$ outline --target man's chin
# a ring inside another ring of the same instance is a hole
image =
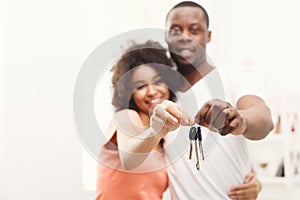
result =
[[[176,56],[174,56],[172,57],[176,64],[179,65],[186,65],[184,66],[188,65],[192,65],[193,61],[191,58],[185,58],[178,55]]]

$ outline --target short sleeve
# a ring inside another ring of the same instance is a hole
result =
[[[242,96],[249,95],[254,95],[263,98],[263,96],[259,90],[259,85],[261,85],[261,82],[259,74],[257,74],[257,70],[249,68],[246,69],[244,68],[240,69],[233,69],[227,70],[222,72],[223,75],[222,80],[226,83],[225,92],[228,100],[229,99],[235,106],[237,102]]]

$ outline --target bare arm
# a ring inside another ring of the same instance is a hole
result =
[[[153,129],[144,127],[139,115],[136,111],[127,109],[118,112],[115,116],[115,120],[117,127],[117,140],[120,159],[122,164],[123,168],[127,170],[131,170],[138,166],[148,157],[148,153],[154,149],[157,145],[162,137],[166,133],[163,128],[161,132],[155,133]]]
[[[251,95],[247,95],[240,98],[237,103],[238,112],[239,112],[243,119],[244,123],[246,123],[246,127],[244,131],[243,130],[243,135],[247,138],[253,140],[257,140],[265,138],[268,134],[273,128],[273,124],[270,110],[262,99],[256,96]]]
[[[170,101],[165,101],[161,104],[156,106],[151,117],[150,122],[150,128],[144,128],[141,119],[139,115],[136,111],[132,110],[125,110],[118,112],[115,118],[116,119],[118,128],[117,133],[117,140],[119,149],[119,153],[122,165],[125,169],[129,170],[134,168],[140,165],[148,156],[151,151],[156,148],[160,140],[165,137],[168,132],[176,129],[182,124],[184,125],[181,109],[179,105],[174,103]],[[187,123],[191,123],[192,119]]]
[[[213,131],[218,131],[222,135],[232,134],[237,135],[243,134],[247,138],[253,140],[258,140],[263,138],[271,131],[273,127],[273,123],[271,117],[270,111],[262,99],[256,96],[248,95],[240,98],[237,104],[237,109],[233,107],[230,103],[217,99],[211,100],[205,103],[195,117],[195,121]]]

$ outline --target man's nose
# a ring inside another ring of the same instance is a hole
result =
[[[191,34],[188,30],[184,29],[181,34],[180,36],[180,40],[185,41],[190,41],[191,39]]]

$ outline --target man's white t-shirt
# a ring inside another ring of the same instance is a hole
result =
[[[182,127],[168,134],[166,138],[165,151],[166,161],[168,165],[169,186],[171,193],[172,199],[178,200],[193,199],[230,199],[227,194],[231,187],[242,184],[246,175],[251,171],[251,165],[248,153],[247,145],[243,135],[236,136],[231,134],[224,136],[220,136],[219,133],[212,132],[202,126],[203,148],[205,156],[204,162],[199,153],[200,165],[200,170],[196,170],[196,159],[195,148],[193,145],[192,160],[188,159],[190,146],[189,133],[190,127]],[[192,117],[194,117],[204,103],[212,99],[217,98],[228,101],[235,107],[236,100],[242,95],[247,94],[252,94],[252,91],[247,92],[248,87],[239,87],[240,92],[232,89],[230,82],[226,77],[220,77],[220,73],[215,69],[186,92],[177,94],[178,102],[182,107],[184,111]]]

